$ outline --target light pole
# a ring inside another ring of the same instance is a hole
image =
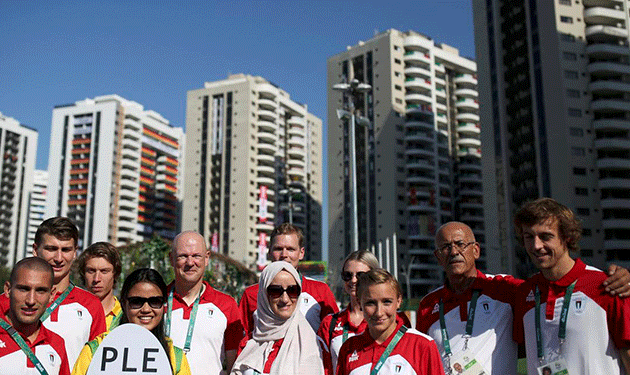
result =
[[[337,111],[337,115],[340,120],[350,118],[350,133],[349,137],[350,155],[351,193],[352,220],[353,240],[353,251],[359,250],[358,229],[357,198],[357,174],[356,170],[355,133],[355,123],[364,124],[369,124],[369,119],[355,115],[355,106],[354,102],[359,98],[359,94],[367,92],[372,88],[369,84],[362,83],[357,79],[353,79],[348,83],[344,82],[333,85],[333,89],[339,91],[343,92],[344,96],[348,94],[350,101],[348,107]]]

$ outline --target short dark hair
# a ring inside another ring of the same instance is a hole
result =
[[[18,271],[22,269],[22,268],[44,272],[48,273],[50,277],[50,287],[52,288],[54,281],[54,272],[50,264],[41,258],[37,257],[28,257],[24,258],[15,264],[10,274],[10,278],[9,280],[12,287],[16,280]]]
[[[85,285],[85,270],[86,264],[90,259],[99,257],[107,260],[113,266],[114,278],[114,286],[122,271],[122,266],[119,252],[115,246],[107,242],[96,242],[84,250],[82,252],[77,261],[77,265],[79,273],[79,276]]]
[[[59,239],[64,240],[73,239],[75,247],[78,246],[79,233],[75,224],[69,219],[65,217],[54,217],[46,220],[41,223],[38,228],[35,235],[34,243],[39,246],[43,240],[43,235],[51,235]]]
[[[356,294],[358,299],[361,300],[362,295],[363,295],[369,286],[380,284],[388,284],[397,292],[397,297],[402,296],[402,290],[399,283],[394,276],[384,269],[380,268],[376,268],[369,271],[363,274],[358,278],[356,288]]]
[[[303,234],[302,230],[298,227],[290,223],[284,223],[273,229],[270,238],[271,243],[273,246],[274,238],[279,235],[289,235],[293,234],[297,235],[299,247],[302,248],[303,246]]]
[[[538,198],[540,199],[528,202],[519,209],[514,218],[514,223],[517,236],[521,244],[523,244],[523,230],[522,226],[531,226],[548,220],[552,220],[558,223],[558,231],[560,236],[570,251],[578,251],[582,232],[581,222],[570,209],[551,198]]]

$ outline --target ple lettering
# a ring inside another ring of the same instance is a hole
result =
[[[118,349],[113,347],[104,347],[101,363],[101,371],[105,371],[108,365],[116,366],[115,362],[118,357]],[[150,368],[149,366],[150,362],[154,362],[156,358],[150,354],[154,353],[159,353],[159,348],[144,348],[144,352],[142,362],[142,373],[153,373],[157,372],[157,368]],[[138,372],[137,367],[132,367],[128,360],[129,356],[129,348],[125,347],[123,350],[122,360],[120,364],[122,373],[133,373]]]

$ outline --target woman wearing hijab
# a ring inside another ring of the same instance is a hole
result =
[[[236,375],[292,375],[296,374],[311,375],[324,375],[322,359],[316,336],[310,325],[300,310],[301,277],[290,263],[283,261],[278,261],[266,266],[261,275],[257,301],[257,318],[252,338],[247,343],[234,364],[231,374]]]

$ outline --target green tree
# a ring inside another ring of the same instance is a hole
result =
[[[121,256],[122,268],[120,282],[124,281],[125,277],[136,269],[149,267],[157,270],[163,276],[165,281],[169,284],[174,278],[173,271],[169,259],[169,254],[171,246],[170,242],[154,234],[152,238],[148,241],[132,244],[127,246],[119,247],[119,251]]]

